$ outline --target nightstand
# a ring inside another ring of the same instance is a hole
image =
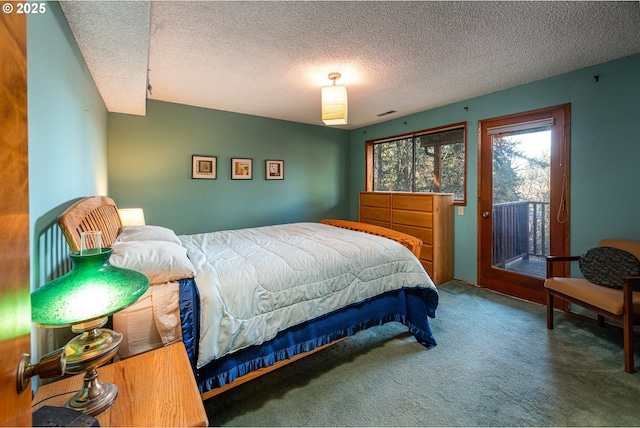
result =
[[[107,410],[96,416],[101,426],[164,426],[208,426],[208,420],[204,408],[185,349],[184,344],[180,342],[123,360],[98,369],[100,381],[115,383],[118,387],[118,396],[114,404]],[[72,395],[82,387],[83,375],[81,374],[51,383],[40,387],[33,400],[35,410],[42,406],[63,406]]]

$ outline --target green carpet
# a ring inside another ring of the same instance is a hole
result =
[[[436,319],[429,320],[439,345],[429,351],[417,343],[401,324],[391,323],[370,329],[316,354],[206,401],[205,406],[211,425],[238,426],[640,426],[640,373],[628,374],[623,370],[622,331],[614,328],[599,328],[594,321],[557,312],[555,330],[546,330],[545,307],[505,296],[488,290],[453,281],[439,286],[440,300]],[[636,368],[640,367],[640,338],[636,339]]]

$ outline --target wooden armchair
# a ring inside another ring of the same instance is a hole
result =
[[[622,325],[624,341],[624,363],[625,371],[629,373],[635,372],[634,357],[634,325],[640,325],[640,276],[627,277],[623,280],[622,289],[610,288],[594,284],[587,279],[577,278],[552,277],[553,264],[557,262],[578,261],[580,256],[548,256],[547,261],[547,277],[545,284],[547,299],[547,329],[553,329],[554,325],[553,315],[554,305],[554,296],[580,306],[597,314],[597,321],[599,326],[605,326],[605,318],[617,321]],[[599,242],[599,247],[614,247],[625,251],[640,259],[640,242],[606,239]]]

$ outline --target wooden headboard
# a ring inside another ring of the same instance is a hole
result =
[[[102,243],[103,247],[110,247],[115,240],[122,225],[115,202],[111,198],[104,196],[93,196],[81,200],[70,207],[58,217],[58,223],[67,241],[70,248],[73,252],[80,250],[80,238],[82,232],[91,231],[102,231]]]

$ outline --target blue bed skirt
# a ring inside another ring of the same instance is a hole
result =
[[[395,321],[404,324],[420,343],[430,349],[437,344],[431,332],[427,317],[434,318],[438,302],[438,294],[436,290],[422,287],[406,288],[385,293],[282,331],[272,340],[234,352],[197,369],[196,364],[198,353],[199,321],[199,295],[194,279],[180,280],[180,310],[183,338],[200,393],[206,392],[225,385],[250,372],[270,366],[280,361],[289,359],[298,354],[309,351],[342,338],[353,335],[361,330],[388,322]]]

